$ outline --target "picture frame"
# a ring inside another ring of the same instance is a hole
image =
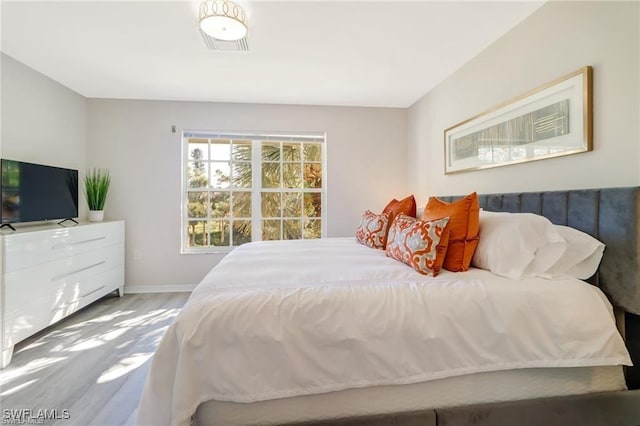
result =
[[[587,66],[446,129],[444,133],[445,153],[445,174],[449,174],[496,167],[591,151],[593,147],[593,95],[592,66]]]

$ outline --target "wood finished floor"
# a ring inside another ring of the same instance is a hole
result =
[[[153,354],[162,336],[188,298],[189,293],[170,293],[166,294],[140,294],[126,295],[122,298],[115,296],[108,296],[59,323],[17,345],[11,364],[0,372],[0,405],[1,409],[46,409],[69,410],[70,419],[46,422],[42,424],[89,426],[133,425],[135,413]]]

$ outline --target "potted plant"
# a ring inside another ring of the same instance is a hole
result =
[[[85,188],[85,193],[89,209],[89,221],[96,222],[102,221],[104,218],[104,207],[108,192],[111,180],[109,170],[105,169],[93,169],[88,171],[84,178]]]

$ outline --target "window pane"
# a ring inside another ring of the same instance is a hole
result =
[[[207,217],[207,202],[208,192],[190,192],[187,194],[188,200],[188,218],[202,218]]]
[[[304,217],[321,217],[322,207],[322,193],[304,193]]]
[[[286,192],[282,194],[282,217],[302,217],[302,193],[298,192]]]
[[[233,141],[232,148],[232,159],[239,161],[251,161],[252,157],[252,146],[250,141],[241,141],[235,140],[237,141]]]
[[[233,208],[232,213],[233,217],[238,218],[251,218],[251,192],[232,192],[233,204]]]
[[[207,245],[206,238],[205,221],[188,221],[187,228],[187,243],[188,247],[202,247]]]
[[[215,162],[211,163],[210,162],[211,174],[210,186],[216,188],[228,188],[230,185],[230,164],[227,162]]]
[[[302,168],[300,163],[285,163],[283,166],[283,186],[287,188],[302,188]]]
[[[302,221],[295,219],[289,219],[287,220],[283,220],[283,239],[287,240],[292,239],[298,239],[302,238]]]
[[[311,164],[304,164],[304,184],[305,188],[322,188],[322,165],[313,163]]]
[[[212,140],[211,145],[211,160],[224,161],[230,161],[230,140]]]
[[[233,220],[233,245],[236,246],[249,242],[251,242],[251,220]]]
[[[314,239],[321,238],[321,219],[313,219],[311,220],[305,220],[304,235],[304,239]]]
[[[218,220],[214,221],[209,221],[209,237],[211,246],[229,246],[230,225],[229,221],[223,220]]]
[[[281,240],[280,234],[281,226],[281,220],[262,220],[262,240]]]
[[[280,161],[280,142],[263,142],[262,145],[262,161]]]
[[[304,143],[304,161],[322,161],[322,144],[314,144]]]
[[[210,192],[211,212],[211,217],[218,218],[224,218],[229,217],[230,211],[230,196],[229,192]]]
[[[233,167],[232,186],[236,188],[252,188],[252,169],[251,163],[246,163],[242,162],[240,163],[234,163]]]
[[[186,248],[194,248],[196,252],[206,248],[237,246],[252,241],[252,227],[261,225],[261,232],[254,238],[268,240],[322,238],[324,192],[322,175],[324,171],[324,145],[311,139],[307,142],[288,137],[272,140],[273,135],[258,136],[254,140],[241,137],[234,139],[223,135],[216,137],[213,133],[183,138],[185,154],[183,166],[184,189],[183,206],[184,217],[182,225],[187,232],[184,243]],[[260,200],[259,205],[252,205],[257,196]]]
[[[188,162],[188,171],[187,175],[188,183],[188,187],[193,188],[206,188],[208,185],[208,163],[202,162]]]
[[[301,161],[301,143],[283,143],[283,149],[282,153],[283,161]]]
[[[262,188],[280,188],[280,163],[268,163],[262,162]]]
[[[200,161],[209,159],[208,140],[204,139],[190,138],[188,145],[188,157],[190,161]]]
[[[263,217],[281,217],[281,193],[262,192],[262,204],[261,209]]]

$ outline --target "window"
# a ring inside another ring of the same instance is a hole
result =
[[[269,240],[321,238],[325,233],[325,135],[247,135],[185,131],[183,135],[183,233],[183,253],[224,251],[251,241]]]

